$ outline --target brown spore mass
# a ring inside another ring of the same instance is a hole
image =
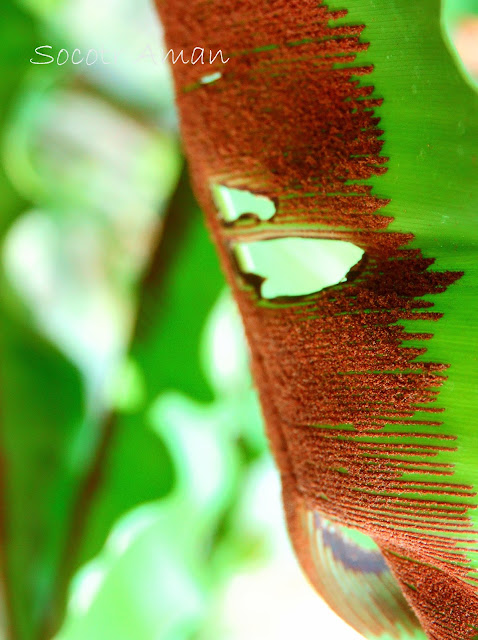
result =
[[[423,361],[431,334],[406,332],[402,320],[441,320],[425,296],[441,293],[463,274],[431,270],[434,260],[409,247],[412,234],[386,231],[391,219],[386,214],[387,194],[376,195],[366,181],[387,171],[379,116],[380,99],[365,81],[374,68],[355,65],[356,54],[369,46],[360,39],[364,26],[334,26],[334,20],[346,16],[346,11],[332,12],[316,0],[157,0],[169,48],[190,58],[194,47],[223,52],[227,65],[217,60],[208,71],[223,74],[215,83],[200,85],[204,66],[178,63],[173,68],[182,131],[196,191],[243,319],[270,443],[281,471],[289,529],[301,563],[319,590],[301,517],[305,510],[314,510],[330,519],[365,532],[375,540],[429,637],[438,640],[468,639],[476,635],[478,626],[478,599],[468,557],[475,539],[468,513],[475,489],[453,482],[453,466],[439,456],[456,448],[454,437],[440,432],[444,410],[435,406],[448,364]],[[345,283],[298,300],[264,302],[253,285],[239,273],[231,252],[234,242],[288,236],[338,239],[355,243],[367,253],[364,267]],[[248,227],[222,223],[211,197],[210,185],[221,184],[267,196],[277,204],[277,213],[267,222],[249,217]],[[421,346],[406,346],[407,339]]]

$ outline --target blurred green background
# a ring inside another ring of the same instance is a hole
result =
[[[0,28],[0,201],[1,205],[0,338],[0,503],[0,638],[7,640],[279,640],[292,637],[333,637],[351,639],[359,637],[325,608],[303,579],[290,550],[283,524],[278,476],[267,451],[257,399],[251,383],[241,327],[191,191],[180,148],[170,77],[162,59],[161,29],[152,6],[147,0],[3,0]],[[447,4],[452,32],[473,60],[473,30],[459,28],[463,15],[478,8],[468,1]],[[60,50],[103,51],[103,59],[93,64],[56,63]],[[33,51],[41,45],[51,45],[52,65],[31,64],[43,59]]]

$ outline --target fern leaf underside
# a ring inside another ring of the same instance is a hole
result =
[[[244,321],[269,438],[282,475],[284,502],[292,541],[309,578],[333,608],[367,637],[420,638],[421,630],[436,640],[472,639],[478,630],[476,472],[474,424],[478,399],[472,388],[477,362],[470,352],[478,310],[476,255],[478,196],[478,96],[458,67],[442,35],[439,0],[348,0],[347,12],[310,0],[220,0],[157,0],[169,48],[190,54],[198,44],[213,52],[221,49],[230,62],[210,65],[216,80],[205,82],[203,65],[177,64],[173,66],[182,131],[196,190]],[[262,300],[255,282],[239,271],[233,252],[238,243],[286,236],[344,240],[362,248],[366,257],[347,281],[311,295],[293,299]],[[273,200],[277,212],[267,221],[248,216],[228,224],[219,217],[212,195],[213,184],[245,190]],[[374,548],[367,551],[347,538],[347,531],[364,536]],[[361,576],[367,576],[369,587],[360,593]]]

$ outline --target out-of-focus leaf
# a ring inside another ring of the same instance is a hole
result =
[[[39,328],[63,350],[84,373],[93,403],[104,405],[103,391],[105,379],[118,364],[128,345],[135,314],[134,292],[155,243],[162,213],[168,203],[178,177],[180,162],[176,140],[172,135],[159,130],[141,114],[132,114],[83,87],[81,91],[71,90],[30,88],[9,131],[7,153],[9,175],[19,191],[33,200],[35,208],[22,216],[10,230],[5,246],[5,268],[11,281],[31,311]],[[34,77],[44,72],[37,69]]]
[[[478,15],[478,0],[442,0],[443,10],[443,16],[445,21],[450,20],[454,21],[468,15]]]
[[[9,303],[1,319],[3,455],[5,460],[3,549],[12,617],[10,635],[22,640],[49,637],[62,617],[67,584],[74,570],[101,548],[118,518],[139,505],[165,496],[175,485],[175,468],[161,433],[152,431],[148,415],[152,400],[167,387],[184,381],[184,390],[200,397],[211,395],[201,373],[197,353],[197,343],[204,320],[223,282],[212,247],[186,181],[181,182],[174,205],[175,215],[170,217],[173,229],[165,229],[166,243],[161,242],[157,256],[139,298],[143,305],[131,361],[140,390],[135,404],[118,402],[118,411],[98,430],[98,450],[85,476],[84,464],[95,447],[91,439],[96,425],[85,423],[81,381],[76,369],[29,326],[30,320],[4,279],[4,290]],[[81,187],[75,200],[75,175],[67,174],[70,166],[57,161],[64,147],[55,138],[55,130],[47,132],[52,151],[46,164],[41,158],[36,184],[26,185],[19,175],[12,175],[23,193],[60,213],[80,201],[85,208],[94,194],[89,181]],[[31,26],[27,17],[8,2],[4,51],[11,56],[1,88],[10,99],[38,42],[29,37]],[[26,206],[1,173],[2,221],[6,228]],[[7,159],[11,162],[10,171],[18,169],[18,150],[29,128],[17,120],[18,127],[10,132]],[[170,328],[192,319],[177,343],[170,344],[167,335]],[[198,263],[208,277],[204,291],[197,289]],[[36,116],[41,105],[23,101],[23,109]],[[39,68],[29,67],[35,85],[39,87]],[[60,179],[61,189],[51,177],[66,173],[68,180]],[[172,361],[177,364],[172,376],[167,368]],[[47,80],[55,75],[49,68],[43,75]],[[20,32],[24,22],[27,27],[25,39]],[[65,121],[55,117],[55,128]],[[34,152],[43,152],[37,144]],[[176,569],[171,559],[171,573]]]
[[[62,551],[62,539],[69,514],[75,473],[71,445],[82,421],[82,394],[79,376],[74,367],[29,327],[10,291],[2,274],[0,284],[0,391],[1,395],[0,432],[2,467],[2,559],[6,598],[6,636],[22,640],[37,638],[45,625]],[[12,110],[19,98],[19,92],[29,67],[29,59],[35,43],[32,20],[12,2],[7,0],[2,5],[2,20],[0,26],[0,49],[2,61],[2,72],[0,80],[0,134],[3,141]],[[0,165],[0,229],[1,235],[24,208],[25,203],[8,181],[3,161]]]
[[[169,452],[159,437],[153,433],[146,422],[140,422],[130,415],[111,416],[104,438],[76,505],[76,516],[72,529],[72,536],[70,540],[70,549],[65,568],[68,580],[76,569],[97,554],[103,545],[114,523],[127,512],[144,503],[164,497],[171,489],[174,483],[174,470]]]
[[[174,486],[175,470],[168,451],[158,436],[153,433],[149,416],[150,405],[160,392],[173,387],[200,399],[211,395],[200,366],[197,346],[205,319],[223,283],[215,254],[190,189],[185,172],[179,183],[166,218],[161,240],[140,292],[140,308],[130,356],[135,374],[133,384],[138,385],[137,402],[125,411],[118,410],[110,417],[110,424],[103,446],[103,452],[92,467],[89,481],[85,484],[79,513],[81,540],[77,538],[79,548],[72,551],[70,571],[72,572],[99,552],[114,522],[126,512],[142,503],[164,497]],[[204,286],[198,286],[199,269]]]
[[[160,248],[145,279],[132,355],[143,371],[147,399],[154,399],[163,389],[177,389],[199,400],[211,399],[211,391],[199,364],[199,355],[197,349],[205,321],[224,284],[212,243],[201,217],[201,213],[190,189],[187,176],[184,172],[177,191],[177,198],[174,204],[174,214],[168,217],[163,233],[164,243]]]
[[[3,553],[6,566],[5,574],[12,616],[10,623],[17,639],[37,638],[50,609],[58,569],[63,557],[63,541],[68,527],[77,474],[73,458],[73,444],[81,425],[83,407],[79,375],[71,364],[35,333],[3,313],[0,324],[1,366],[0,385],[2,401],[1,421],[3,470]]]
[[[235,440],[253,430],[262,433],[257,403],[252,394],[245,356],[245,346],[228,298],[222,295],[208,320],[203,336],[203,354],[228,348],[227,372],[224,359],[204,358],[208,378],[218,397],[213,403],[199,403],[176,392],[162,393],[154,403],[148,417],[156,433],[161,436],[173,458],[176,474],[174,487],[162,501],[133,511],[116,526],[101,554],[75,577],[68,619],[56,640],[79,640],[85,637],[95,640],[129,640],[133,633],[135,640],[188,640],[200,632],[209,638],[223,638],[216,632],[217,614],[214,610],[222,583],[235,567],[259,547],[239,506],[238,489],[247,481],[249,465],[241,459],[241,449]]]
[[[2,4],[2,20],[0,24],[0,59],[2,63],[2,71],[0,79],[0,133],[3,140],[5,133],[5,126],[13,104],[17,98],[17,92],[27,71],[34,38],[33,24],[24,12],[18,9],[15,3],[10,0],[6,0]],[[4,163],[0,159],[0,201],[1,205],[0,218],[0,233],[2,233],[11,220],[18,212],[21,205],[18,196],[6,178]]]
[[[74,569],[103,545],[113,523],[126,512],[144,502],[161,497],[170,490],[174,479],[170,456],[158,435],[148,428],[144,420],[133,415],[111,416],[100,426],[95,415],[85,421],[80,377],[74,368],[27,324],[36,324],[85,369],[85,338],[81,335],[74,346],[74,332],[65,335],[63,310],[48,309],[49,300],[24,299],[32,313],[29,319],[4,279],[11,314],[5,321],[2,369],[9,401],[5,406],[6,507],[4,516],[6,528],[7,579],[17,638],[32,640],[51,636],[62,616],[68,583]],[[134,227],[139,237],[144,210],[156,212],[162,207],[156,200],[168,194],[178,167],[172,137],[159,133],[139,111],[122,113],[120,108],[87,91],[72,93],[44,92],[46,84],[67,71],[28,65],[37,42],[32,39],[22,47],[12,10],[4,24],[17,39],[16,50],[8,36],[4,38],[6,52],[31,70],[29,90],[22,93],[21,117],[10,117],[5,157],[9,165],[9,174],[18,190],[54,214],[50,217],[64,233],[79,208],[92,222],[100,207],[117,235],[131,243],[135,240],[118,227],[125,222],[123,212],[135,211]],[[129,245],[111,268],[117,271],[130,297],[132,284],[131,272],[143,266],[144,254],[126,262],[133,250]],[[5,229],[26,207],[5,179],[12,196],[12,205],[4,208]],[[129,155],[112,152],[111,139],[128,146]],[[155,231],[148,217],[150,232],[140,248],[146,255]],[[70,287],[68,312],[82,304],[79,294],[72,304]],[[21,75],[12,63],[12,79],[18,84]],[[97,234],[106,233],[97,218],[93,225]],[[16,242],[16,265],[22,263]],[[132,149],[139,147],[145,152],[131,155]],[[52,95],[55,100],[56,112],[51,109]],[[96,396],[88,404],[99,405]],[[72,249],[63,243],[64,254]],[[160,179],[161,186],[149,187]],[[93,126],[101,124],[95,136]],[[138,185],[140,193],[131,194]]]
[[[478,82],[478,0],[443,0],[442,5],[442,17],[444,30],[448,38],[451,48],[456,50],[460,59],[464,66],[464,70],[469,73],[472,81]]]

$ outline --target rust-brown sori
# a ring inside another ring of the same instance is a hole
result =
[[[194,47],[223,52],[230,61],[209,66],[177,63],[173,67],[182,132],[196,191],[243,318],[270,442],[281,472],[289,529],[300,560],[309,576],[320,591],[301,514],[308,509],[367,533],[375,539],[428,636],[437,640],[474,638],[478,624],[478,599],[463,547],[474,535],[467,513],[474,488],[453,482],[453,465],[437,462],[438,452],[454,450],[454,437],[440,434],[440,410],[433,407],[448,364],[415,361],[426,352],[427,334],[406,334],[399,321],[421,318],[440,320],[423,295],[441,293],[462,274],[429,270],[433,260],[425,259],[419,250],[407,248],[411,234],[387,232],[386,199],[373,194],[365,181],[386,171],[386,158],[381,156],[383,132],[374,111],[382,104],[363,80],[373,69],[354,66],[355,54],[369,46],[359,39],[364,26],[333,26],[346,12],[332,12],[315,0],[157,0],[169,48],[190,58]],[[234,243],[286,236],[327,238],[351,241],[365,250],[367,256],[345,283],[301,299],[263,302],[256,281],[239,272],[233,253]],[[235,225],[222,222],[210,194],[213,183],[266,195],[276,203],[277,212],[266,225],[251,215]],[[215,82],[201,84],[201,77],[216,71],[222,74]],[[424,346],[404,347],[404,338],[422,341]],[[403,477],[406,472],[414,473],[415,481]]]

